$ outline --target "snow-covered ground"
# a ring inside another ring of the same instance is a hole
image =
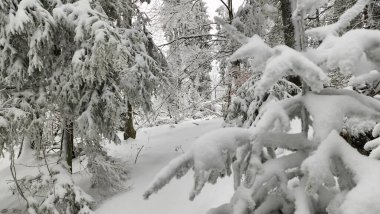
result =
[[[110,198],[101,204],[95,212],[99,214],[108,214],[111,210],[113,214],[150,214],[154,213],[165,214],[198,214],[206,213],[208,209],[218,206],[221,204],[229,202],[230,198],[233,193],[233,189],[232,178],[226,178],[220,181],[215,185],[207,185],[201,194],[192,202],[188,200],[189,192],[193,184],[192,171],[179,180],[175,180],[157,194],[153,195],[149,200],[144,200],[142,196],[144,191],[158,171],[173,158],[190,148],[191,144],[201,135],[220,127],[222,122],[221,118],[220,119],[204,120],[188,121],[174,126],[167,125],[139,130],[137,139],[119,146],[110,146],[109,151],[112,156],[118,157],[128,161],[131,165],[131,178],[128,183],[132,186],[130,190]],[[134,162],[140,146],[144,146],[135,165]]]
[[[188,150],[195,139],[204,134],[221,126],[222,119],[213,119],[209,120],[197,120],[187,121],[177,125],[164,125],[156,127],[139,129],[136,140],[129,140],[119,145],[107,145],[107,149],[110,155],[119,158],[127,163],[130,170],[130,178],[126,184],[127,190],[107,199],[99,204],[95,212],[101,214],[111,213],[116,214],[150,214],[154,213],[165,214],[199,214],[206,213],[208,209],[215,207],[228,202],[233,192],[232,178],[227,178],[218,181],[217,185],[207,185],[199,196],[192,202],[188,200],[188,195],[193,183],[193,172],[191,171],[184,177],[180,180],[173,181],[166,187],[157,194],[151,196],[149,200],[144,200],[142,196],[144,191],[158,171],[173,158]],[[9,168],[9,161],[4,157],[0,162],[0,213],[12,213],[14,209],[18,209],[23,208],[24,204],[22,199],[12,193],[9,188],[9,182],[11,179]],[[102,192],[94,190],[89,190],[89,176],[86,172],[78,173],[82,166],[76,159],[74,170],[74,179],[83,189],[87,191],[96,198],[102,198]],[[25,160],[28,166],[17,165],[17,172],[19,177],[29,174],[34,174],[38,172],[38,167],[30,167],[39,164],[30,157],[30,160]],[[134,163],[139,152],[136,164]]]

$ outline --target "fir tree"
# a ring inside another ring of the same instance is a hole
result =
[[[137,7],[129,0],[101,1],[78,0],[73,1],[5,0],[0,3],[0,88],[2,104],[0,108],[1,133],[2,139],[0,146],[1,153],[5,149],[14,154],[14,148],[24,143],[23,153],[45,154],[48,148],[55,147],[53,138],[60,137],[62,150],[58,170],[51,169],[42,176],[49,177],[46,188],[53,193],[55,188],[63,188],[66,192],[56,196],[38,200],[33,199],[35,192],[25,198],[28,207],[36,212],[61,212],[67,207],[73,208],[72,213],[88,213],[92,203],[90,198],[75,194],[83,193],[68,179],[57,181],[57,176],[70,176],[74,154],[74,147],[80,147],[89,159],[89,171],[95,173],[93,182],[107,184],[111,187],[124,180],[125,169],[120,165],[106,163],[114,160],[106,157],[102,150],[102,141],[107,140],[116,143],[121,142],[116,133],[122,122],[120,115],[128,110],[128,103],[147,112],[151,109],[151,97],[157,81],[156,75],[160,75],[160,69],[144,48],[148,40],[140,22],[136,21],[134,26],[131,22]],[[46,129],[46,125],[54,121],[59,121],[54,130]],[[101,179],[99,173],[109,173]],[[22,195],[23,188],[17,188]],[[73,205],[74,201],[80,205]],[[30,150],[31,145],[35,150]],[[16,184],[18,179],[14,177]]]

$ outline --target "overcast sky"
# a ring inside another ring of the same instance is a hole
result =
[[[215,11],[217,9],[221,6],[223,5],[220,0],[205,0],[203,1],[207,4],[208,12],[209,14],[211,19],[215,16],[217,15]],[[244,0],[233,0],[233,7],[235,11],[239,8],[240,4],[241,6]],[[227,1],[225,0],[224,0],[225,2]]]

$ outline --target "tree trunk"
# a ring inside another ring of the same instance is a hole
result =
[[[282,19],[283,27],[284,41],[286,45],[292,48],[295,48],[295,33],[293,24],[292,19],[292,8],[290,0],[280,0],[281,4]]]
[[[227,104],[224,110],[224,118],[226,118],[228,114],[228,110],[232,100],[232,95],[234,90],[234,86],[236,86],[236,84],[234,84],[236,81],[237,77],[240,73],[240,61],[236,60],[238,61],[235,61],[231,62],[231,67],[229,71],[229,76],[227,88],[227,95],[226,93],[227,99]],[[229,23],[231,24],[234,18],[232,0],[228,0],[227,8],[228,12]]]
[[[74,124],[72,120],[70,119],[66,119],[64,123],[65,123],[64,136],[63,142],[64,142],[63,148],[64,150],[63,154],[70,171],[72,174],[72,164],[74,145],[73,141],[74,137]]]
[[[134,129],[133,122],[133,110],[132,106],[128,100],[128,107],[127,116],[125,121],[125,125],[124,140],[127,140],[129,138],[135,139],[136,137],[136,130]]]
[[[228,0],[228,9],[227,7],[228,11],[230,24],[232,23],[234,17],[233,16],[233,9],[232,0]]]
[[[295,45],[295,49],[300,52],[304,51],[307,47],[307,43],[305,33],[304,15],[304,11],[297,11],[297,16],[293,32],[294,37]],[[304,106],[301,110],[302,131],[307,138],[308,134],[310,122],[309,113],[305,107]],[[305,95],[310,89],[306,82],[302,81],[302,95]],[[297,32],[296,35],[294,32]],[[289,12],[292,13],[292,11]]]
[[[290,0],[281,0],[282,23],[283,25],[282,30],[283,28],[283,36],[285,45],[294,49],[296,49],[295,30],[292,20],[292,8]],[[289,76],[285,78],[299,87],[303,84],[298,76]],[[293,96],[297,94],[292,94]]]

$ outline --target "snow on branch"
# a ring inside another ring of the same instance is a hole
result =
[[[376,159],[380,159],[380,138],[376,138],[376,139],[370,141],[365,144],[364,149],[368,151],[371,151],[369,157]]]
[[[314,28],[307,30],[306,29],[306,34],[314,38],[321,40],[322,40],[327,37],[326,36],[339,33],[347,27],[348,27],[352,20],[360,14],[368,3],[371,1],[369,0],[357,0],[357,2],[349,9],[344,12],[336,23],[320,27]],[[322,4],[319,4],[313,3],[312,6],[319,6]],[[306,2],[312,2],[308,0],[307,0]],[[325,1],[320,1],[321,3]],[[318,1],[313,1],[316,2],[320,2]]]
[[[21,187],[21,190],[26,197],[29,204],[28,213],[71,213],[92,214],[95,203],[94,199],[75,184],[67,168],[64,164],[59,163],[49,166],[48,172],[41,170],[37,176],[33,176],[27,175],[18,180]]]
[[[379,161],[380,157],[380,123],[377,123],[372,131],[373,138],[374,137],[378,137],[375,139],[370,141],[365,144],[364,149],[371,152],[369,156],[372,158],[378,159]]]
[[[290,73],[300,76],[307,84],[312,90],[317,92],[323,89],[323,84],[328,82],[330,80],[325,73],[315,64],[302,54],[289,47],[281,45],[274,48],[275,55],[271,58],[268,61],[262,77],[258,82],[255,90],[258,95],[262,95],[268,90],[279,80],[284,76]]]
[[[380,196],[380,191],[372,187],[376,186],[380,178],[380,174],[378,170],[380,167],[380,163],[377,161],[368,157],[360,155],[355,149],[351,148],[347,142],[335,131],[332,131],[324,141],[320,145],[315,153],[304,161],[302,165],[302,170],[308,176],[306,188],[310,194],[316,194],[319,189],[324,188],[323,185],[329,188],[334,188],[337,184],[341,191],[346,190],[345,194],[336,194],[334,201],[327,209],[330,213],[337,213],[354,214],[358,213],[375,214],[380,212],[379,201],[377,200]],[[351,179],[355,185],[351,188],[345,185]],[[338,177],[338,185],[334,177],[334,176]],[[335,168],[335,170],[330,170]]]
[[[251,38],[247,38],[234,27],[225,23],[219,18],[216,17],[215,20],[224,27],[226,31],[235,39],[243,45],[228,59],[232,61],[249,57],[253,57],[256,65],[264,64],[266,61],[266,66],[261,79],[257,83],[255,91],[257,96],[261,96],[283,77],[291,73],[299,76],[310,86],[313,91],[319,91],[323,88],[323,84],[328,82],[329,79],[322,69],[317,66],[314,62],[307,58],[304,54],[300,53],[289,47],[284,45],[280,45],[273,48],[269,47],[258,35],[255,35]]]
[[[264,145],[268,147],[279,148],[283,148],[291,151],[302,150],[306,150],[311,148],[314,144],[313,142],[307,139],[303,133],[290,134],[286,133],[268,133],[264,134],[260,137],[261,141]]]
[[[244,35],[244,34],[240,32],[233,26],[224,22],[224,20],[218,17],[214,17],[215,22],[222,26],[226,32],[227,33],[234,39],[240,43],[243,44],[245,44],[249,42],[249,38]]]
[[[190,151],[174,159],[158,173],[143,195],[144,199],[148,199],[150,195],[158,191],[170,181],[174,177],[180,178],[188,172],[191,167],[194,171],[194,185],[189,197],[191,201],[199,194],[206,183],[216,183],[217,179],[226,175],[234,174],[235,189],[239,189],[244,174],[247,184],[253,184],[257,175],[263,181],[269,178],[283,176],[282,172],[286,169],[299,165],[305,157],[305,152],[314,145],[301,134],[272,133],[273,135],[262,133],[262,135],[255,137],[255,141],[252,143],[253,135],[259,133],[247,129],[234,127],[219,129],[201,136],[194,144]],[[265,164],[266,174],[261,174],[262,164],[261,156],[264,147],[275,147],[301,151],[292,155],[266,162]]]
[[[364,95],[352,90],[340,89],[340,90],[332,88],[327,88],[318,93],[320,95],[334,95],[349,96],[355,99],[363,105],[364,105],[368,108],[372,109],[373,111],[380,112],[380,101],[371,97]]]
[[[290,128],[290,123],[289,112],[287,112],[287,107],[293,105],[297,105],[297,102],[299,102],[298,97],[296,98],[292,98],[283,100],[268,106],[268,107],[264,106],[260,111],[258,118],[260,118],[256,126],[253,130],[254,131],[256,136],[259,136],[265,133],[276,130],[277,131],[288,131]]]
[[[254,35],[253,37],[248,39],[247,43],[242,46],[232,55],[229,58],[230,61],[235,61],[239,59],[243,59],[245,58],[252,57],[257,61],[261,62],[262,63],[269,59],[274,53],[273,49],[268,46],[258,35]]]
[[[55,26],[55,22],[53,18],[48,11],[43,8],[40,1],[30,0],[23,0],[18,3],[16,11],[12,10],[9,15],[9,22],[6,27],[7,33],[11,34],[15,34],[19,33],[24,32],[31,26],[39,26],[37,27],[45,26],[45,29],[41,29],[35,32],[41,34],[40,36],[45,37],[50,37],[50,30]],[[39,25],[35,22],[44,22]]]
[[[193,167],[194,173],[194,186],[192,191],[190,194],[190,200],[193,200],[196,195],[199,194],[206,182],[215,183],[217,178],[231,173],[230,164],[231,166],[232,159],[236,154],[237,148],[250,143],[250,134],[247,129],[239,128],[226,128],[222,129],[219,129],[204,135],[197,140],[190,151],[174,159],[165,167],[159,172],[147,189],[144,194],[144,198],[148,199],[151,194],[156,192],[168,183],[175,176],[179,178],[186,174],[189,169]]]
[[[303,161],[307,156],[306,152],[299,151],[282,157],[270,160],[264,163],[262,168],[263,172],[261,173],[256,177],[254,185],[252,187],[252,192],[254,193],[260,188],[264,185],[263,184],[273,177],[275,177],[279,179],[287,179],[286,177],[285,171],[288,169],[294,168],[295,167],[300,166]],[[283,182],[286,183],[288,182]]]
[[[376,121],[380,121],[380,101],[373,98],[358,93],[354,91],[346,90],[324,89],[317,93],[309,93],[304,96],[298,96],[291,98],[285,99],[262,108],[258,116],[259,120],[253,130],[254,136],[262,136],[267,133],[270,135],[275,137],[272,132],[279,132],[277,131],[288,132],[290,125],[290,120],[297,116],[299,117],[299,110],[301,107],[305,107],[312,117],[314,133],[314,141],[319,142],[327,137],[327,136],[332,130],[336,130],[340,131],[343,127],[345,119],[355,117],[365,119],[371,119]]]
[[[358,30],[352,30],[348,32],[338,39],[330,50],[327,57],[327,67],[330,69],[339,68],[342,73],[347,75],[352,74],[358,76],[363,73],[369,72],[370,70],[366,71],[363,65],[362,60],[368,60],[373,63],[377,63],[380,64],[380,60],[373,52],[378,50],[380,46],[380,31],[376,30],[356,29]]]
[[[326,138],[329,133],[333,130],[341,130],[343,126],[345,118],[349,117],[355,117],[367,119],[373,119],[379,121],[380,117],[380,112],[377,108],[373,108],[372,106],[362,102],[364,99],[357,98],[354,96],[347,95],[326,95],[308,94],[303,98],[303,102],[308,111],[311,115],[313,119],[314,137],[315,141],[320,141]]]
[[[270,213],[279,210],[283,211],[285,213],[292,213],[293,208],[292,204],[293,198],[293,192],[284,185],[298,173],[289,176],[288,171],[300,166],[303,161],[307,156],[307,152],[300,150],[300,151],[292,153],[288,155],[273,159],[270,159],[260,165],[256,174],[248,174],[248,180],[245,185],[242,185],[237,188],[231,202],[231,207],[234,212],[232,213],[246,213],[247,210],[254,210],[254,213]]]
[[[352,77],[349,82],[349,85],[356,87],[363,85],[367,85],[375,90],[380,79],[380,74],[377,70],[373,70],[368,73],[363,74],[358,76]]]

